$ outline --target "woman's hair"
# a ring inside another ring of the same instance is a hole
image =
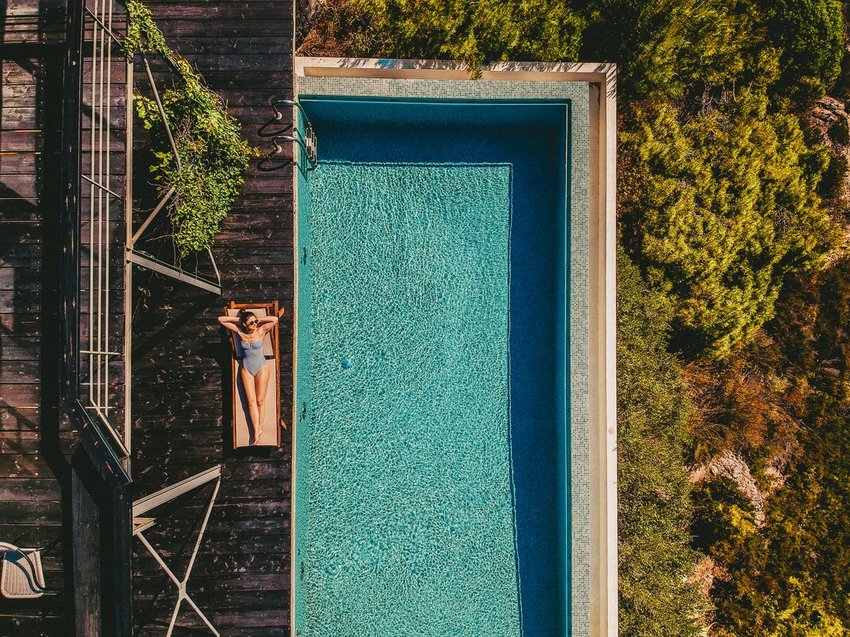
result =
[[[243,309],[238,312],[238,317],[240,325],[245,326],[248,318],[252,317],[257,318],[255,314],[248,310]]]

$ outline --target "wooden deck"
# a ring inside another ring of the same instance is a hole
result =
[[[133,475],[137,496],[149,493],[216,464],[224,463],[222,489],[192,579],[193,597],[223,634],[275,636],[289,634],[290,495],[291,457],[287,435],[282,450],[231,450],[229,426],[229,346],[215,320],[228,300],[253,302],[279,300],[287,311],[281,325],[281,412],[288,423],[292,409],[292,328],[293,273],[292,172],[288,169],[267,173],[252,171],[213,248],[222,276],[222,298],[150,273],[136,273],[136,305],[133,309]],[[148,3],[171,47],[192,62],[213,89],[225,98],[248,139],[265,152],[272,145],[257,132],[272,119],[271,100],[292,95],[292,6],[289,0],[244,2],[200,1],[175,3],[158,1]],[[136,545],[134,553],[135,621],[141,635],[160,634],[173,606],[173,589],[153,560]],[[174,510],[172,517],[147,534],[171,555],[188,557],[187,539],[199,521],[203,493]],[[187,625],[199,623],[190,610],[180,614]]]
[[[60,178],[57,162],[61,148],[61,111],[46,107],[62,101],[63,27],[63,2],[47,3],[34,0],[13,0],[0,6],[0,64],[3,70],[0,97],[0,152],[38,150],[41,154],[0,155],[0,540],[25,547],[47,547],[43,555],[47,592],[43,598],[23,603],[0,599],[0,635],[64,635],[71,598],[67,595],[68,533],[69,464],[62,452],[74,443],[74,435],[63,422],[59,410],[58,378],[61,355],[59,327],[59,259],[62,242],[59,230]],[[8,132],[12,129],[45,132]]]
[[[289,635],[291,448],[288,434],[281,449],[232,450],[229,426],[228,345],[214,319],[228,301],[280,301],[287,311],[281,326],[281,412],[288,423],[292,409],[293,210],[291,169],[265,173],[253,170],[214,247],[224,291],[220,297],[137,268],[133,306],[132,471],[135,498],[222,463],[223,483],[189,587],[193,598],[223,634],[274,636]],[[77,440],[60,413],[56,376],[61,358],[58,257],[64,240],[59,231],[58,172],[51,170],[51,153],[59,152],[61,115],[45,106],[61,102],[62,41],[44,37],[13,47],[9,28],[4,30],[1,50],[3,82],[0,112],[3,128],[32,127],[54,132],[28,138],[3,135],[3,150],[16,144],[43,146],[44,156],[0,156],[0,539],[24,546],[50,546],[44,556],[49,594],[24,604],[0,600],[0,635],[68,636],[73,602],[70,569],[69,485],[67,455]],[[271,100],[292,95],[292,3],[288,0],[164,2],[147,2],[172,48],[193,63],[211,87],[225,98],[248,139],[264,151],[272,148],[261,130],[272,118]],[[133,555],[135,635],[162,635],[173,607],[174,589],[149,555],[135,542]],[[179,574],[183,571],[203,506],[205,492],[182,499],[146,534]],[[9,14],[45,11],[49,1],[11,0],[0,5]],[[201,634],[197,618],[183,607],[175,634]],[[63,1],[52,12],[61,28]],[[140,192],[148,176],[136,173]]]

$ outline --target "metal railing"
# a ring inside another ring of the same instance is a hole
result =
[[[80,264],[80,283],[88,287],[79,311],[87,316],[81,323],[80,353],[81,357],[81,402],[88,412],[105,427],[124,454],[129,456],[127,422],[122,423],[120,429],[113,419],[121,397],[116,389],[122,380],[110,367],[123,355],[123,338],[113,336],[115,319],[123,315],[120,268],[115,268],[115,252],[119,253],[124,241],[123,234],[114,230],[125,223],[128,186],[125,137],[128,123],[126,88],[131,76],[118,32],[126,23],[124,7],[110,0],[87,0],[84,7],[83,107],[88,111],[87,147],[82,152],[89,166],[81,173],[82,193],[89,199],[81,205],[80,226],[83,236]],[[112,94],[119,86],[123,89],[118,96]],[[115,143],[118,133],[121,137],[120,145]],[[115,156],[119,152],[125,156]]]
[[[265,171],[277,170],[284,167],[291,162],[298,166],[302,166],[301,162],[284,157],[285,152],[282,142],[293,143],[302,150],[308,164],[304,167],[306,171],[311,171],[316,169],[318,165],[318,142],[313,127],[300,103],[293,99],[277,99],[272,104],[275,121],[284,120],[284,113],[279,107],[286,106],[297,110],[303,120],[304,132],[302,133],[297,122],[297,118],[293,118],[292,135],[278,133],[273,135],[272,139],[273,149],[259,162],[258,169]],[[284,158],[281,162],[280,157]]]

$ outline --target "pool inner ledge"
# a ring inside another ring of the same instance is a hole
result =
[[[324,68],[313,59],[299,63],[298,94],[319,135],[320,161],[460,163],[488,163],[499,157],[513,168],[510,316],[512,454],[516,492],[516,530],[524,631],[526,635],[616,635],[615,522],[614,472],[613,367],[613,249],[610,193],[613,177],[604,169],[614,150],[606,137],[613,129],[611,95],[605,84],[608,74],[536,70],[532,82],[507,72],[496,80],[431,80],[372,77],[342,78],[333,74],[351,72],[343,60],[330,60]],[[304,355],[310,350],[309,329],[299,324],[297,379],[296,429],[295,474],[307,477],[307,447],[298,413],[306,391]],[[299,547],[306,525],[304,508],[296,485],[294,508],[293,590],[298,597]],[[303,219],[306,186],[303,173],[298,184],[299,220]],[[298,240],[309,246],[309,228],[299,221]],[[301,622],[298,599],[294,601],[295,628]],[[357,69],[381,75],[386,69]],[[372,143],[357,142],[366,133]],[[298,303],[306,303],[299,285]],[[553,310],[569,304],[569,313]],[[562,449],[557,463],[553,449]]]

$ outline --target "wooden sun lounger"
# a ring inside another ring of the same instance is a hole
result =
[[[243,355],[242,347],[237,334],[230,332],[232,349],[231,366],[232,410],[232,431],[234,448],[253,446],[280,446],[281,440],[279,325],[275,325],[273,329],[264,336],[263,347],[266,358],[273,361],[274,369],[267,388],[265,404],[265,420],[263,426],[263,437],[258,445],[254,445],[255,434],[250,424],[246,399],[239,372],[239,360]],[[225,313],[230,316],[237,316],[240,310],[244,309],[254,312],[258,318],[278,315],[279,305],[277,301],[270,303],[238,303],[231,301],[229,307],[225,308]]]

